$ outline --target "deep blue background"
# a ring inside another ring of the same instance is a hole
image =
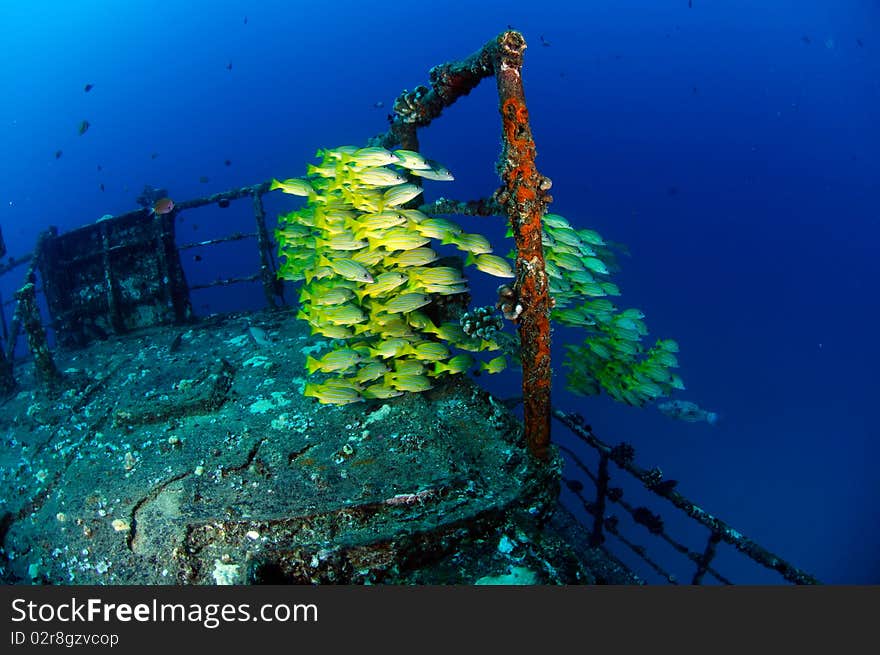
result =
[[[359,142],[386,129],[385,116],[398,92],[426,82],[430,66],[470,54],[510,24],[527,38],[524,79],[541,172],[553,179],[553,210],[630,248],[616,279],[624,293],[618,304],[643,309],[653,336],[678,340],[685,398],[721,413],[718,425],[677,423],[659,413],[566,394],[558,357],[554,403],[583,413],[606,442],[634,442],[642,466],[660,466],[685,494],[786,559],[830,583],[880,583],[880,508],[877,353],[880,189],[880,43],[878,2],[758,1],[661,0],[391,3],[336,1],[328,11],[301,2],[0,2],[0,220],[11,255],[29,252],[39,231],[51,224],[67,229],[136,207],[134,200],[145,183],[166,187],[177,200],[303,172],[317,148]],[[476,198],[493,192],[500,131],[494,81],[488,80],[420,135],[423,152],[449,166],[457,181],[426,184],[426,197]],[[180,243],[251,229],[250,202],[242,201],[225,210],[211,208],[180,215]],[[184,257],[191,283],[256,271],[256,253],[251,243]],[[196,293],[198,313],[259,306],[262,294],[253,288]],[[782,580],[722,545],[717,566],[739,583],[774,583]],[[636,527],[628,532],[685,581],[692,568]],[[706,534],[655,502],[674,533],[699,552]],[[519,383],[515,372],[481,381],[502,396],[514,394]],[[469,230],[501,235],[498,219],[462,219]],[[18,271],[0,281],[5,299],[20,281]],[[274,197],[266,202],[273,218],[290,200]],[[496,280],[475,284],[489,303]],[[85,136],[76,133],[83,118],[92,124]],[[638,490],[628,484],[627,498],[639,503]]]

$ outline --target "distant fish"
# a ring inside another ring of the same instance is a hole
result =
[[[202,256],[197,254],[193,256],[194,261],[198,262],[202,261]]]
[[[802,42],[808,45],[811,43],[811,39],[809,36],[805,35],[804,34],[801,38]]]
[[[227,63],[226,68],[227,70],[231,71],[232,69],[232,62],[231,60]]]
[[[243,21],[245,25],[246,24],[248,23],[248,18],[249,17],[245,16]]]
[[[154,160],[159,156],[159,153],[157,152],[152,152],[150,156],[151,159]]]
[[[97,171],[102,171],[102,167],[99,163],[97,166]]]
[[[857,44],[859,47],[863,47],[864,45],[864,44],[861,38],[857,38],[856,40]]]
[[[547,41],[543,35],[540,35],[540,39],[542,46],[546,47],[550,47],[551,43]]]
[[[209,177],[205,176],[200,176],[199,181],[199,182],[204,184],[209,182]]]
[[[89,92],[94,86],[94,85],[90,83],[86,83],[84,87],[84,92]]]
[[[155,201],[151,207],[150,214],[161,215],[167,214],[173,210],[175,206],[174,200],[164,197]]]
[[[100,189],[103,193],[105,190],[105,185],[102,183],[100,183],[99,186]]]
[[[688,7],[690,10],[693,6],[693,0],[688,0]]]
[[[381,101],[376,101],[373,105],[374,108],[383,108],[384,106],[384,102],[380,100]]]
[[[666,416],[687,422],[700,422],[704,421],[712,425],[716,423],[719,415],[715,412],[706,411],[693,402],[680,400],[672,400],[657,405],[657,409]]]
[[[88,120],[83,120],[80,125],[78,129],[79,136],[85,134],[88,130],[90,126],[90,124]]]
[[[232,163],[231,160],[227,159],[224,161],[224,165],[228,167],[229,165],[230,167]]]
[[[63,152],[63,151],[59,149],[60,150],[56,150],[54,154],[55,158],[58,159],[62,156]]]

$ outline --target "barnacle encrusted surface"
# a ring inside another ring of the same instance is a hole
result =
[[[33,390],[31,365],[19,364],[20,390],[6,401],[0,414],[3,547],[0,556],[3,582],[23,584],[157,584],[405,582],[470,583],[483,576],[502,574],[511,557],[496,548],[503,535],[514,541],[541,583],[591,581],[581,559],[546,530],[543,522],[555,505],[559,463],[534,468],[523,447],[520,423],[505,408],[463,376],[451,376],[429,392],[347,406],[321,405],[303,395],[305,357],[322,346],[290,312],[216,317],[185,328],[159,328],[94,344],[89,349],[55,354],[71,386],[56,399],[45,398]]]

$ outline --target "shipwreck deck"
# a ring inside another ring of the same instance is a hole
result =
[[[305,355],[320,346],[288,310],[212,317],[183,327],[157,327],[96,342],[82,350],[58,350],[54,357],[65,378],[60,394],[50,398],[35,390],[31,363],[18,367],[19,389],[2,404],[0,431],[4,441],[0,463],[2,566],[4,582],[63,584],[470,583],[500,580],[545,583],[635,582],[598,551],[585,551],[569,545],[560,524],[571,524],[558,505],[559,460],[536,467],[525,448],[521,425],[508,409],[461,375],[427,392],[369,404],[324,406],[302,396]]]

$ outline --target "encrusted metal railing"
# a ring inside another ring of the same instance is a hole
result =
[[[554,408],[552,414],[585,444],[599,453],[598,473],[593,473],[574,450],[562,445],[558,447],[596,486],[596,497],[589,501],[578,485],[568,481],[569,487],[593,518],[590,542],[595,548],[604,542],[606,532],[615,536],[668,582],[677,584],[677,579],[650,557],[645,547],[635,544],[619,532],[617,518],[606,514],[607,503],[614,503],[630,515],[634,522],[645,527],[649,533],[663,540],[694,563],[696,568],[690,584],[700,584],[707,573],[726,585],[732,582],[712,567],[718,543],[722,541],[731,545],[755,562],[777,572],[786,580],[795,584],[820,584],[817,579],[761,546],[717,517],[708,512],[676,490],[677,481],[665,478],[659,468],[643,469],[635,463],[635,450],[630,444],[622,443],[612,447],[600,440],[581,416]],[[609,461],[632,476],[647,490],[667,500],[693,520],[710,530],[703,552],[694,552],[667,533],[660,515],[643,506],[634,506],[623,499],[623,489],[610,485]]]
[[[10,257],[0,268],[0,277],[23,265],[28,265],[23,284],[10,299],[0,302],[0,321],[3,346],[0,350],[0,394],[15,389],[14,370],[14,353],[22,329],[36,366],[35,373],[38,382],[44,391],[50,392],[58,386],[59,374],[55,371],[43,321],[40,314],[37,299],[41,293],[45,298],[46,284],[52,285],[51,280],[42,280],[42,287],[35,286],[46,241],[57,236],[57,231],[53,228],[41,234],[33,252],[17,258]],[[262,196],[269,191],[269,182],[264,182],[177,203],[173,211],[175,217],[182,211],[213,205],[224,208],[229,206],[230,201],[246,198],[252,199],[256,231],[249,233],[235,232],[224,237],[175,246],[178,251],[253,238],[257,241],[260,264],[258,272],[249,276],[217,279],[209,282],[187,286],[189,291],[259,281],[262,285],[268,307],[275,308],[284,303],[282,281],[278,279],[272,250],[274,246],[268,234]],[[101,256],[106,287],[108,311],[112,314],[117,313],[111,270],[111,256],[120,246],[110,246],[106,238],[102,240]],[[108,221],[121,221],[147,216],[148,210],[141,208],[101,221],[102,226]],[[11,324],[7,326],[5,307],[14,305]],[[159,266],[157,275],[165,268]],[[156,244],[156,252],[163,249]],[[48,326],[55,327],[51,319]]]

